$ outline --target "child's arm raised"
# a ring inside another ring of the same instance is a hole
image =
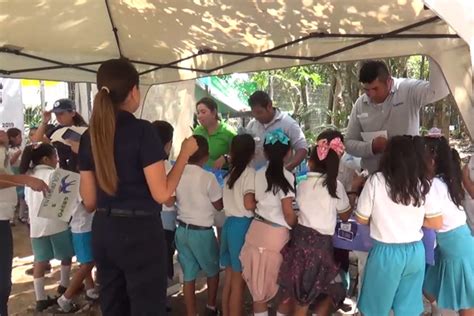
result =
[[[284,218],[288,225],[292,227],[296,225],[297,221],[297,217],[292,205],[293,199],[293,197],[282,198],[281,201]]]
[[[181,150],[175,163],[168,175],[166,175],[165,165],[163,161],[159,161],[148,166],[143,169],[148,186],[154,200],[159,203],[163,203],[169,199],[175,191],[185,167],[189,158],[197,149],[197,145],[196,140],[192,137],[191,137],[184,140],[182,144]]]

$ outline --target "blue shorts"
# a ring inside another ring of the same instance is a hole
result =
[[[420,315],[424,309],[423,304],[422,291],[425,269],[425,253],[422,241],[412,243],[394,244],[388,244],[375,241],[369,253],[366,265],[358,307],[365,316],[372,316],[389,315],[391,308],[396,315],[411,316]]]
[[[245,237],[253,218],[243,217],[236,217],[232,216],[227,218],[223,227],[221,235],[220,250],[220,265],[224,267],[231,267],[234,272],[242,272],[242,265],[239,256],[245,241]]]
[[[69,229],[62,232],[47,236],[36,238],[31,238],[32,248],[35,262],[44,262],[52,260],[52,259],[63,260],[71,259],[74,255],[74,251],[71,238],[71,233]]]
[[[195,280],[200,270],[204,271],[208,277],[213,277],[219,273],[219,257],[217,240],[212,229],[204,230],[196,230],[188,229],[180,226],[176,229],[175,238],[175,242],[178,255],[178,260],[182,268],[184,275],[184,281],[189,282]]]
[[[92,251],[92,232],[87,232],[85,233],[72,233],[72,238],[74,249],[76,256],[78,262],[82,264],[92,263],[94,261]]]

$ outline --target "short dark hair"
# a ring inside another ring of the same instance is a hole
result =
[[[166,121],[161,120],[157,120],[151,123],[157,132],[160,139],[163,145],[165,145],[171,141],[172,141],[173,137],[174,129],[172,125]]]
[[[218,111],[218,107],[217,103],[213,98],[207,97],[202,97],[196,104],[196,109],[199,104],[204,104],[212,113],[212,111],[216,112],[216,119],[219,119]]]
[[[249,106],[253,109],[255,106],[259,106],[263,108],[264,108],[272,101],[268,94],[266,92],[262,91],[256,91],[249,97],[248,102]]]
[[[384,61],[378,60],[368,60],[363,62],[359,72],[359,82],[364,83],[370,83],[377,79],[384,81],[390,77],[390,73],[387,66]]]
[[[208,141],[203,136],[197,135],[193,135],[193,136],[196,140],[198,147],[197,151],[189,158],[188,162],[192,164],[198,163],[199,162],[205,157],[209,155],[209,148]]]
[[[8,132],[6,132],[9,139],[12,138],[16,137],[22,134],[21,130],[17,128],[11,128],[6,131]]]

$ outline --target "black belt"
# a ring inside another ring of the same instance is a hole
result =
[[[104,213],[110,216],[117,217],[154,217],[158,216],[159,212],[140,210],[128,210],[124,209],[108,208],[98,208],[96,211],[99,213]]]
[[[179,220],[177,220],[179,226],[187,229],[196,230],[207,230],[212,229],[212,227],[200,226],[191,224],[187,224]]]

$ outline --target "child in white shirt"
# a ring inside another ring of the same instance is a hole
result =
[[[71,259],[74,255],[71,234],[67,223],[59,220],[48,219],[39,217],[38,214],[43,198],[43,194],[27,188],[25,190],[25,198],[29,208],[30,228],[30,234],[34,259],[34,272],[33,270],[35,292],[37,301],[36,306],[36,311],[40,312],[55,304],[57,300],[47,297],[45,290],[45,283],[44,276],[45,270],[50,260],[54,258],[61,261],[61,280],[58,289],[59,293],[69,286],[69,277],[71,266]],[[56,168],[58,161],[56,150],[52,145],[43,143],[29,151],[29,156],[27,160],[31,161],[33,168],[31,175],[49,184],[50,178]]]
[[[176,190],[176,203],[178,214],[177,219],[178,225],[175,238],[176,246],[178,253],[178,259],[184,272],[184,297],[188,315],[196,315],[195,281],[200,270],[206,272],[208,290],[207,315],[217,315],[216,305],[219,277],[219,253],[217,241],[212,228],[214,221],[214,211],[223,209],[222,191],[214,175],[203,168],[208,159],[209,151],[207,140],[203,136],[194,135],[199,148],[189,159]]]
[[[245,283],[242,277],[242,265],[239,257],[243,245],[245,241],[245,237],[253,218],[256,205],[255,196],[255,170],[249,166],[254,155],[255,149],[255,142],[252,136],[248,134],[242,134],[234,137],[231,144],[230,153],[230,158],[231,162],[229,172],[224,180],[223,199],[225,210],[226,220],[222,229],[220,245],[220,265],[225,268],[225,283],[222,296],[223,315],[242,315],[243,297],[245,287]]]
[[[277,281],[278,274],[282,261],[281,251],[288,241],[291,227],[295,225],[297,218],[292,206],[295,195],[294,182],[294,176],[285,167],[285,162],[291,154],[289,137],[280,128],[266,134],[263,149],[268,162],[267,166],[262,168],[256,172],[255,181],[255,197],[257,201],[255,218],[252,222],[246,236],[245,242],[240,255],[243,271],[243,277],[246,282],[254,301],[253,308],[255,316],[268,316],[268,308],[267,303],[275,297],[279,289]],[[281,302],[278,308],[278,315],[288,313],[287,302]]]
[[[88,212],[82,203],[77,203],[77,207],[73,214],[70,225],[74,250],[77,260],[80,264],[79,268],[75,273],[68,288],[67,288],[62,296],[58,298],[58,304],[63,312],[72,313],[78,310],[78,307],[72,303],[72,299],[82,290],[83,282],[85,283],[86,299],[93,302],[99,298],[92,275],[92,270],[95,265],[92,250],[92,224],[94,213]]]
[[[425,173],[426,168],[424,156],[424,142],[420,137],[404,136],[395,136],[389,140],[380,164],[380,171],[372,175],[367,181],[363,189],[357,205],[356,218],[362,224],[370,224],[370,235],[375,242],[369,253],[358,305],[361,312],[367,316],[375,316],[386,315],[393,309],[395,315],[419,315],[424,310],[423,306],[422,291],[425,268],[425,253],[422,241],[422,226],[434,229],[440,228],[442,224],[442,213],[435,210],[426,209],[423,204],[430,185]]]
[[[344,300],[346,292],[341,280],[339,267],[334,260],[334,252],[332,244],[332,238],[335,232],[336,220],[338,216],[346,222],[351,214],[351,207],[346,193],[343,184],[337,180],[340,158],[344,151],[344,146],[338,132],[325,132],[322,137],[318,137],[317,145],[313,148],[308,163],[309,171],[306,180],[300,183],[297,188],[297,196],[296,200],[299,207],[298,225],[294,228],[291,241],[285,247],[282,252],[283,260],[279,275],[279,283],[284,297],[289,297],[296,302],[295,316],[306,315],[310,304],[315,304],[315,314],[324,315],[337,310]]]
[[[462,208],[464,196],[464,190],[462,184],[462,174],[459,155],[455,150],[450,148],[447,139],[440,135],[435,134],[425,137],[428,158],[429,174],[432,179],[431,188],[426,198],[425,208],[443,213],[443,226],[436,231],[437,246],[435,250],[435,266],[428,266],[423,289],[430,302],[436,301],[439,308],[457,311],[462,315],[474,315],[474,239],[466,223],[466,214]]]

